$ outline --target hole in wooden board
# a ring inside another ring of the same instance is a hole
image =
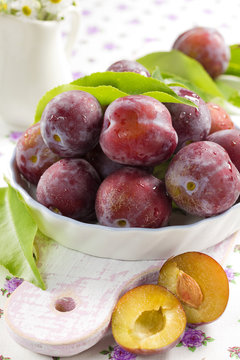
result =
[[[60,312],[68,312],[73,310],[76,306],[74,299],[70,297],[64,297],[57,299],[55,305],[55,309]]]

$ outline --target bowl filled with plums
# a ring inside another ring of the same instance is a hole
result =
[[[21,196],[41,232],[65,246],[92,255],[109,258],[130,260],[166,258],[184,251],[200,251],[223,240],[240,228],[240,206],[238,202],[240,190],[240,131],[237,126],[238,116],[237,90],[231,84],[233,76],[230,71],[236,48],[227,46],[218,30],[198,27],[187,31],[178,37],[171,51],[149,54],[137,60],[119,60],[102,73],[95,73],[49,91],[39,100],[34,124],[27,129],[18,142],[12,158],[9,182]],[[230,116],[233,108],[236,115]]]

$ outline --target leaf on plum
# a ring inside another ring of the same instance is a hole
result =
[[[36,224],[30,215],[24,203],[16,190],[9,184],[7,188],[0,188],[0,265],[4,266],[12,275],[28,281],[44,289],[45,287],[42,279],[35,262],[33,255],[33,244],[37,231],[37,226]]]
[[[37,106],[34,124],[40,121],[44,109],[51,99],[61,93],[66,91],[77,90],[85,91],[91,94],[96,97],[99,102],[103,107],[108,105],[116,99],[120,97],[127,96],[128,94],[121,91],[111,86],[104,85],[95,87],[89,86],[81,86],[69,84],[65,84],[67,85],[62,85],[55,88],[47,92],[40,100]]]
[[[165,73],[169,73],[182,78],[188,81],[195,86],[207,94],[212,97],[224,97],[212,79],[199,62],[193,59],[188,56],[177,50],[173,50],[168,52],[157,52],[149,54],[141,58],[137,59],[137,61],[146,67],[151,73],[155,70],[156,66],[158,66],[161,72]]]
[[[150,91],[145,93],[144,93],[141,95],[149,96],[154,98],[161,102],[170,103],[183,103],[190,106],[197,107],[196,104],[193,103],[189,100],[188,100],[176,95],[174,96],[167,93],[162,92],[158,91]]]
[[[212,101],[210,100],[214,97],[213,96],[204,91],[188,80],[182,78],[171,73],[169,73],[163,72],[165,73],[161,73],[164,82],[169,86],[177,86],[184,87],[194,92],[200,96],[205,102]]]
[[[40,100],[37,106],[34,124],[40,121],[44,109],[51,99],[62,92],[74,90],[80,90],[85,91],[95,96],[101,105],[101,106],[105,107],[118,98],[132,94],[145,94],[154,97],[160,101],[176,102],[185,104],[196,107],[197,106],[190,101],[177,96],[168,86],[158,80],[152,78],[148,78],[139,74],[133,73],[122,73],[107,72],[103,73],[96,73],[79,79],[69,84],[59,86],[47,92]],[[152,95],[145,93],[152,92]]]
[[[132,72],[117,72],[108,71],[102,72],[94,73],[88,76],[86,76],[72,82],[72,84],[80,86],[91,86],[95,87],[101,85],[110,85],[122,91],[132,95],[141,94],[150,91],[159,91],[168,93],[174,95],[174,93],[167,85],[160,81],[151,77],[146,77],[142,75]]]

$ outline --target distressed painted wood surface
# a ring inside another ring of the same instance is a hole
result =
[[[110,324],[112,311],[119,297],[130,288],[146,283],[156,283],[163,260],[155,261],[126,261],[112,260],[94,257],[72,250],[65,248],[53,241],[39,238],[37,244],[39,255],[38,266],[47,287],[44,291],[25,281],[16,289],[7,302],[5,310],[5,315],[7,327],[14,340],[21,345],[35,352],[51,356],[71,356],[88,349],[99,341],[107,333]],[[215,247],[205,251],[221,263],[224,259],[231,244],[229,240],[223,242]]]

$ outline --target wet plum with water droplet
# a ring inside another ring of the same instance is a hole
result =
[[[177,205],[188,213],[203,217],[207,217],[219,214],[230,208],[238,199],[240,191],[240,175],[225,149],[216,143],[209,141],[200,141],[188,145],[182,148],[173,158],[168,168],[165,178],[165,182],[167,191]]]
[[[46,170],[41,177],[37,186],[36,197],[39,202],[51,210],[59,214],[79,220],[91,219],[94,215],[94,210],[96,193],[101,181],[97,172],[90,163],[83,159],[61,159]]]
[[[126,165],[141,166],[153,166],[168,159],[173,153],[177,144],[177,135],[172,125],[171,115],[165,106],[157,100],[151,97],[142,95],[132,95],[119,98],[112,102],[107,108],[104,116],[104,120],[100,138],[100,145],[104,153],[112,160]]]
[[[220,106],[216,104],[209,102],[207,105],[210,112],[211,120],[211,128],[209,134],[213,133],[220,130],[231,129],[235,128],[234,127],[234,124],[231,119],[227,111]]]
[[[211,119],[209,110],[205,102],[195,93],[188,89],[175,86],[171,88],[177,95],[193,102],[197,107],[189,106],[184,104],[176,103],[165,103],[171,115],[172,119],[172,124],[178,135],[178,149],[191,142],[205,140],[207,135],[208,135],[211,127]]]
[[[29,128],[22,134],[17,143],[16,150],[16,163],[19,170],[22,175],[30,182],[34,184],[37,184],[41,176],[47,168],[60,159],[59,156],[52,152],[46,145],[41,135],[40,128],[40,123],[37,123]]]
[[[95,147],[98,142],[102,125],[102,119],[103,115],[101,106],[95,97],[86,92],[78,90],[73,90],[71,91],[63,92],[55,97],[48,103],[43,112],[41,119],[41,131],[44,141],[51,150],[62,157],[80,157],[82,156]]]
[[[166,192],[165,187],[163,182],[147,172],[136,168],[126,166],[108,176],[101,184],[97,193],[95,206],[97,218],[100,224],[113,227],[133,227],[156,228],[167,225],[169,217],[171,213],[171,201]]]
[[[227,152],[232,161],[238,170],[239,172],[240,170],[240,130],[236,129],[227,129],[225,130],[221,130],[214,133],[210,134],[207,138],[208,141],[212,141],[222,146]]]

